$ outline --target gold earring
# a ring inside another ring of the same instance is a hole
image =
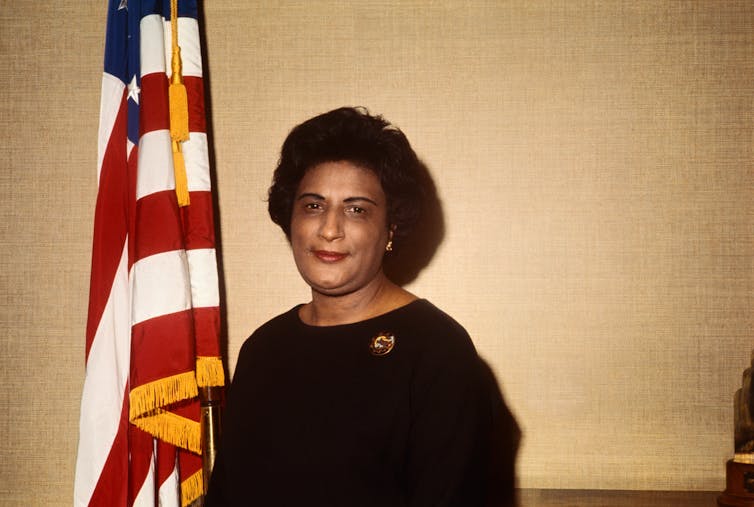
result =
[[[392,240],[389,240],[385,248],[385,249],[387,252],[391,252],[393,251],[393,247]]]

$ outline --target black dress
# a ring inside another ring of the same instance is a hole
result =
[[[487,505],[490,478],[489,459],[491,416],[489,384],[468,333],[455,321],[426,300],[418,300],[386,314],[353,324],[319,327],[306,325],[298,318],[298,306],[264,324],[243,344],[227,401],[221,442],[205,506],[466,506]],[[378,335],[394,336],[392,349],[387,339],[376,352],[370,349]]]

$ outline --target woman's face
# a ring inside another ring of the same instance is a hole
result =
[[[388,229],[386,196],[377,177],[373,172],[346,161],[320,163],[308,170],[299,184],[294,201],[291,223],[291,243],[295,261],[301,276],[314,291],[331,296],[345,295],[359,290],[376,281],[382,274],[382,261],[389,235]]]

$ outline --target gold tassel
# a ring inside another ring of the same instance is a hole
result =
[[[200,469],[181,483],[181,487],[182,507],[188,506],[198,498],[204,494],[203,475],[203,471]]]
[[[171,37],[172,41],[171,64],[171,73],[169,91],[170,132],[173,143],[173,153],[176,194],[179,206],[183,207],[190,204],[189,194],[186,171],[180,143],[189,140],[188,105],[187,94],[182,77],[182,63],[177,31],[178,27],[177,20],[178,15],[177,0],[171,0]]]
[[[184,158],[181,150],[181,146],[179,142],[174,140],[172,143],[173,147],[173,162],[174,168],[175,190],[179,207],[188,206],[190,203],[190,195],[188,187],[187,175],[186,171]]]
[[[196,363],[196,377],[198,386],[200,387],[223,386],[225,381],[224,376],[224,371],[221,359],[219,357],[199,356],[198,355]]]
[[[182,63],[180,53],[180,48],[176,41],[173,46],[171,66],[172,72],[170,80],[169,91],[170,126],[171,138],[175,141],[185,141],[189,139],[188,113],[188,107],[187,92],[182,79]]]

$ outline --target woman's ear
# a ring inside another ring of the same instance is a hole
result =
[[[389,228],[388,233],[388,241],[385,247],[385,251],[388,252],[392,252],[393,248],[393,238],[396,227],[395,225],[391,225]]]
[[[393,240],[394,234],[397,227],[396,225],[391,225],[389,226],[388,235],[388,240],[391,241]]]

